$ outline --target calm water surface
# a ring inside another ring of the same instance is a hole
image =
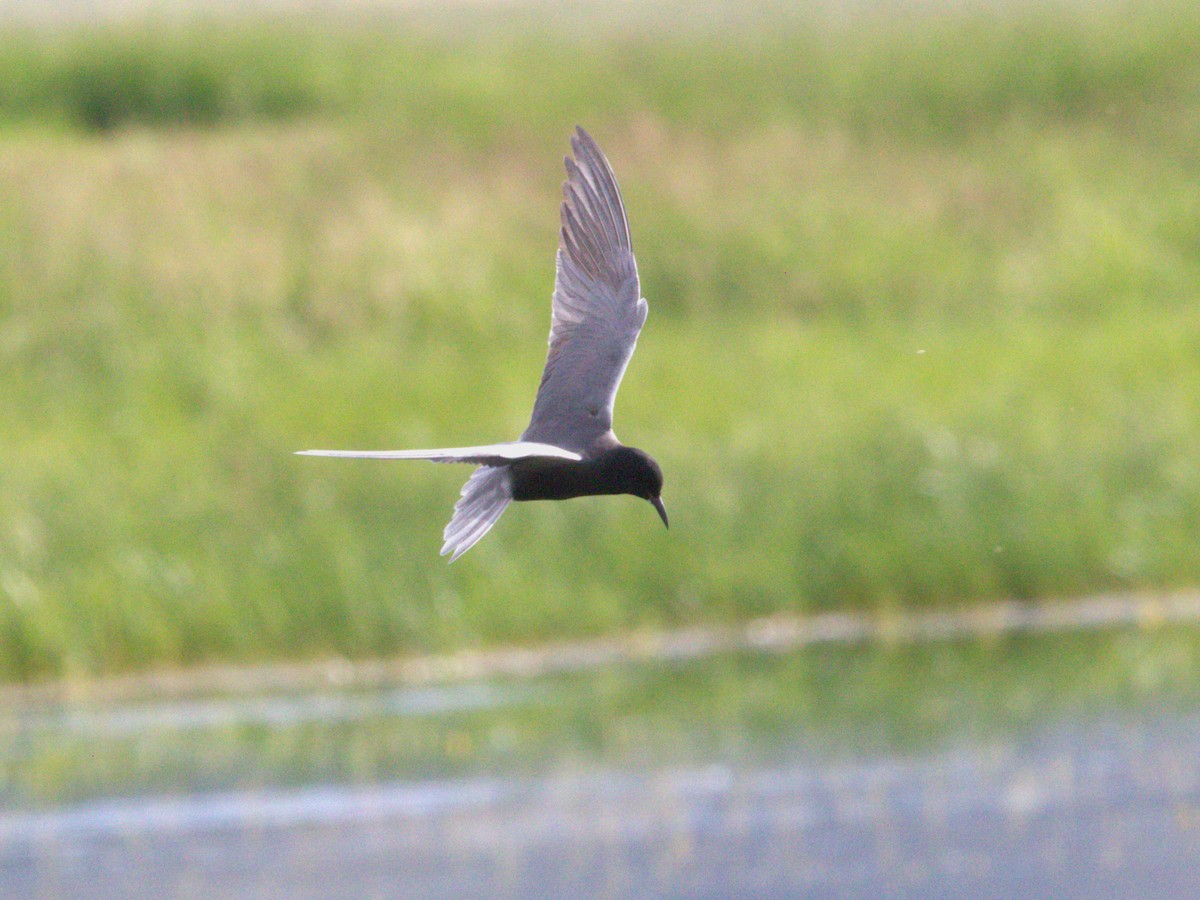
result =
[[[1200,896],[1200,630],[1175,626],[900,643],[824,644],[780,652],[728,651],[673,661],[616,662],[575,672],[426,684],[131,698],[109,702],[26,700],[0,709],[0,896],[46,897],[879,896]]]

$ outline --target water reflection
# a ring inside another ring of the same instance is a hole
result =
[[[455,896],[474,885],[522,896],[677,894],[718,896],[758,889],[767,894],[961,891],[1002,884],[1001,894],[1061,886],[1111,886],[1200,889],[1200,666],[1200,629],[1174,626],[936,640],[840,644],[688,654],[586,669],[418,686],[398,684],[151,700],[32,703],[0,713],[0,894],[22,894],[135,896],[252,893],[348,896],[374,892]],[[325,862],[319,874],[301,861],[315,853]],[[97,883],[105,866],[123,875]]]
[[[212,730],[254,726],[281,729],[315,723],[332,724],[394,716],[437,715],[494,708],[521,700],[530,701],[538,692],[524,686],[475,683],[434,687],[377,689],[368,693],[339,690],[291,695],[268,695],[244,697],[219,697],[96,705],[67,704],[33,708],[5,722],[10,731],[32,734],[41,731],[66,736],[106,739],[159,732]]]

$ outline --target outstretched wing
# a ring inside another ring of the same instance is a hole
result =
[[[371,451],[349,450],[314,450],[296,451],[299,455],[353,458],[390,459],[423,459],[436,462],[457,463],[468,463],[490,466],[502,466],[519,459],[538,457],[547,457],[577,461],[582,458],[578,453],[549,444],[529,441],[518,441],[479,446],[418,450],[389,450]]]
[[[445,529],[442,555],[450,554],[450,562],[454,561],[484,536],[496,522],[513,497],[508,466],[515,460],[531,458],[553,458],[577,461],[581,459],[580,454],[553,445],[527,441],[517,441],[482,446],[420,450],[372,451],[344,450],[316,450],[298,451],[299,455],[380,459],[424,459],[436,462],[474,463],[480,465],[464,485],[452,517]]]
[[[511,500],[510,472],[505,467],[481,466],[471,476],[464,485],[450,521],[444,529],[444,544],[440,552],[442,556],[449,555],[452,563],[486,534],[499,518]]]
[[[611,429],[615,395],[647,315],[647,302],[642,299],[626,214],[612,170],[595,141],[580,127],[571,140],[574,157],[565,159],[568,176],[562,193],[561,226],[548,355],[530,422],[522,439],[549,443],[572,450],[586,450]]]

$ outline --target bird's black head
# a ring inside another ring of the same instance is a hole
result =
[[[619,480],[622,493],[628,493],[645,499],[653,505],[665,524],[669,527],[667,512],[661,498],[663,475],[661,468],[650,455],[637,448],[621,446],[609,452],[609,464]]]

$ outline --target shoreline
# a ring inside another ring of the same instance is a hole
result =
[[[931,610],[903,613],[826,612],[806,616],[784,613],[751,619],[741,624],[698,625],[666,630],[647,630],[529,646],[511,645],[360,661],[337,658],[311,661],[246,664],[214,664],[156,670],[84,680],[0,685],[0,703],[8,707],[73,702],[114,702],[142,698],[184,697],[198,695],[242,695],[327,689],[352,689],[387,685],[426,686],[500,678],[520,680],[632,664],[694,660],[726,653],[787,651],[828,644],[923,644],[943,641],[1138,627],[1145,628],[1200,623],[1200,589],[1163,592],[1119,592],[1070,600],[1029,602],[998,601],[956,610]]]

